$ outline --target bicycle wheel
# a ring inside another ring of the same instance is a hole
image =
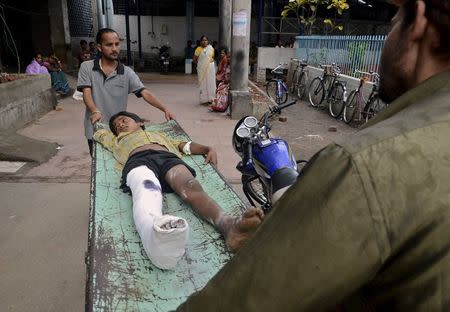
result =
[[[243,189],[244,193],[252,205],[254,204],[253,200],[257,202],[260,205],[265,205],[269,203],[268,198],[268,191],[265,185],[259,176],[254,176],[242,175],[242,181]]]
[[[293,75],[292,74],[292,79],[291,84],[289,88],[289,92],[293,94],[295,92],[296,84],[299,74],[299,71],[297,70],[296,69]]]
[[[272,79],[272,80],[269,81],[266,86],[266,92],[269,97],[270,98],[276,100],[277,90],[277,80]]]
[[[280,86],[282,90],[280,95],[276,100],[276,102],[278,105],[286,103],[288,99],[288,88],[285,82],[282,81]]]
[[[323,83],[319,76],[317,77],[311,81],[308,91],[308,95],[309,101],[311,105],[312,106],[317,108],[322,102],[324,98],[325,90],[325,88]]]
[[[296,83],[297,95],[299,99],[301,99],[305,96],[306,88],[307,76],[305,72],[302,72],[299,79],[298,79]]]
[[[353,120],[356,110],[357,110],[359,91],[353,90],[348,97],[344,108],[343,115],[344,122],[348,124],[349,123]]]
[[[333,87],[329,101],[329,112],[331,116],[335,118],[339,117],[343,110],[345,105],[344,98],[344,87],[341,83],[337,82]]]
[[[367,122],[372,118],[374,117],[380,112],[388,106],[384,103],[384,102],[380,100],[378,96],[376,96],[378,95],[371,97],[369,101],[366,105],[364,109],[364,113],[365,121]]]

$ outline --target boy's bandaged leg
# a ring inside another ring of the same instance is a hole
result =
[[[127,176],[127,185],[132,190],[133,210],[133,216],[136,228],[141,238],[144,248],[152,263],[160,268],[165,269],[173,268],[184,253],[188,237],[188,223],[182,218],[169,215],[162,215],[162,195],[160,183],[152,170],[143,165],[130,171]]]

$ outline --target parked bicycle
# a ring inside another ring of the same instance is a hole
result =
[[[271,98],[275,100],[278,105],[282,104],[286,102],[288,98],[288,87],[282,78],[284,66],[281,64],[274,68],[271,72],[273,78],[267,83],[266,88],[267,95]]]
[[[320,108],[328,104],[329,111],[332,116],[337,117],[343,111],[346,94],[346,88],[344,82],[339,80],[340,72],[340,68],[335,63],[330,65],[318,65],[325,70],[324,71],[322,77],[317,77],[312,80],[309,86],[308,96],[311,107]],[[325,102],[325,105],[321,104]]]
[[[356,74],[366,75],[360,79],[360,83],[357,89],[352,91],[349,95],[346,102],[344,109],[343,116],[344,122],[349,123],[354,120],[355,114],[357,117],[354,121],[362,121],[366,122],[386,107],[385,103],[379,99],[378,93],[379,85],[379,77],[378,73],[371,71],[367,72],[356,70],[355,73]],[[363,87],[365,83],[370,80],[373,80],[373,85],[372,90],[370,94],[367,99],[364,96]]]
[[[302,61],[298,61],[297,66],[293,73],[292,78],[291,86],[289,91],[293,94],[297,91],[297,95],[300,100],[304,97],[307,87],[307,71],[305,71],[305,67],[306,68],[308,64],[305,60],[300,60]]]

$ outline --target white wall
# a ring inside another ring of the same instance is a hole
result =
[[[153,16],[153,29],[154,35],[151,34],[152,30],[152,22],[150,16],[141,16],[141,25],[142,51],[150,53],[158,51],[150,49],[153,46],[160,46],[167,43],[171,48],[171,54],[175,56],[184,56],[184,48],[188,39],[186,36],[186,17],[162,16]],[[189,38],[194,42],[199,39],[201,35],[206,34],[211,41],[218,40],[218,18],[210,17],[194,17],[194,38]],[[112,28],[118,32],[121,38],[126,38],[125,15],[114,15],[113,24]],[[131,41],[138,41],[137,26],[137,16],[130,16],[130,37]],[[138,51],[138,44],[131,44],[131,51]],[[167,25],[167,34],[161,33],[162,25]],[[122,41],[121,47],[124,51],[126,48],[126,42]]]
[[[195,45],[195,40],[199,40],[201,35],[205,35],[209,38],[210,42],[219,40],[219,19],[216,17],[194,17],[193,34],[193,38],[186,38],[186,18],[182,16],[153,16],[153,26],[154,36],[151,35],[152,27],[151,16],[141,16],[141,25],[142,47],[143,52],[156,52],[156,50],[151,51],[151,46],[160,46],[168,43],[171,47],[171,54],[175,56],[184,56],[184,48],[188,39],[192,40]],[[125,15],[114,15],[112,28],[118,32],[121,38],[126,38]],[[131,41],[137,41],[138,37],[137,30],[137,16],[130,16],[130,37]],[[251,30],[251,40],[257,42],[257,31],[258,27],[256,19],[252,19]],[[161,34],[161,28],[162,24],[167,25],[167,34]],[[138,44],[131,44],[131,51],[138,51]],[[121,49],[126,50],[126,42],[122,41]]]
[[[289,64],[291,60],[295,55],[295,48],[285,48],[263,47],[258,47],[258,56],[257,60],[258,68],[268,68],[272,69],[280,64]]]

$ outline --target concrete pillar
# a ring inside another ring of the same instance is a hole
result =
[[[106,23],[106,27],[114,29],[113,20],[113,4],[112,0],[106,0],[105,3],[105,7]],[[124,0],[127,1],[129,0]]]
[[[253,106],[248,88],[249,49],[251,13],[251,1],[247,0],[233,0],[232,31],[231,58],[231,81],[230,86],[231,108],[231,117],[234,119],[239,119],[247,115],[251,115],[253,112]]]
[[[194,1],[192,0],[186,0],[186,40],[192,40],[195,44],[195,39],[193,38],[194,34],[194,28],[193,30],[194,20]]]
[[[229,50],[231,46],[231,27],[232,5],[232,0],[219,0],[219,46],[226,46]]]
[[[98,31],[98,30],[106,27],[105,18],[104,14],[103,13],[103,0],[95,0],[96,4],[96,12],[97,12],[96,16],[98,28],[94,33],[95,35]],[[93,13],[93,17],[95,16]]]
[[[67,0],[48,0],[49,14],[51,18],[49,19],[50,27],[50,39],[52,48],[56,55],[61,58],[62,62],[66,64],[68,69],[72,69],[75,68],[74,60],[72,56],[71,47],[71,39],[70,34],[68,13]]]

